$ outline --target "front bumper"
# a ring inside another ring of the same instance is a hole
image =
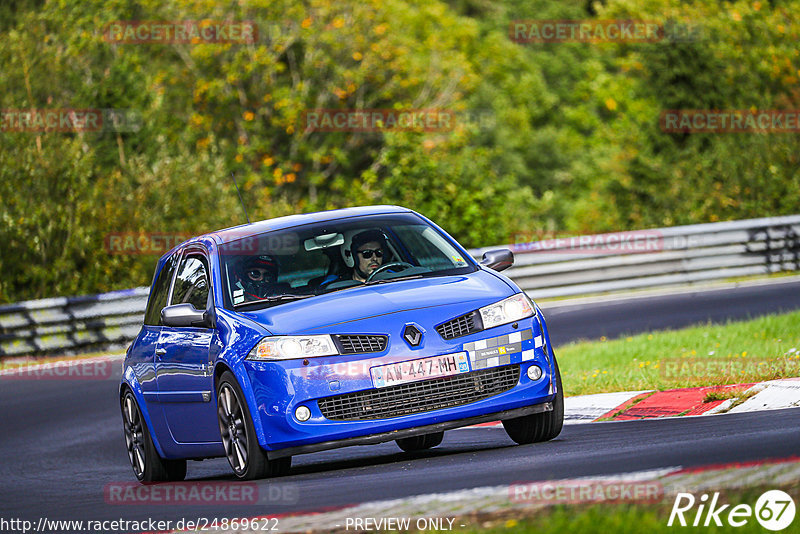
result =
[[[541,404],[456,420],[399,430],[395,430],[369,435],[322,442],[280,449],[272,451],[267,451],[268,459],[273,459],[300,454],[316,452],[349,446],[376,444],[409,437],[444,431],[497,420],[510,419],[554,410],[551,402],[546,402]]]
[[[534,318],[515,328],[506,325],[448,341],[429,334],[427,344],[419,350],[409,349],[400,339],[390,339],[387,350],[378,354],[364,354],[312,359],[304,366],[301,360],[262,362],[244,361],[255,403],[254,420],[260,444],[270,457],[278,457],[351,445],[376,443],[494,420],[511,418],[546,410],[555,397],[552,362],[539,321]],[[452,406],[379,418],[344,420],[327,419],[318,404],[323,399],[354,393],[389,391],[374,386],[369,370],[373,366],[457,353],[466,352],[469,356],[469,373],[510,366],[519,366],[519,379],[510,388],[490,396]],[[295,410],[301,404],[311,411],[311,418],[303,423],[294,418]],[[526,374],[531,365],[538,365],[543,370],[541,378],[532,381]]]

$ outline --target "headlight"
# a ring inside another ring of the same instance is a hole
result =
[[[269,336],[262,339],[250,352],[247,359],[252,360],[282,360],[337,355],[338,351],[329,335],[314,335],[310,336]]]
[[[479,309],[485,329],[504,324],[520,320],[534,315],[534,309],[531,302],[524,293],[520,293],[511,297],[485,307]]]

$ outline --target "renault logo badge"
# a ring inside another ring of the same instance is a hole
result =
[[[408,344],[413,347],[417,346],[421,343],[422,339],[422,332],[418,328],[413,325],[406,325],[403,333],[403,337]]]

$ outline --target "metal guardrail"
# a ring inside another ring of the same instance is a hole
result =
[[[534,299],[588,294],[695,283],[730,278],[800,270],[800,215],[684,226],[551,240],[504,246],[515,251],[515,261],[513,267],[504,272]],[[470,251],[477,259],[487,250],[500,247],[489,247]]]
[[[487,249],[510,248],[515,252],[515,265],[504,272],[534,299],[688,284],[728,278],[800,270],[800,215],[695,225],[502,245],[468,251],[478,260]],[[97,295],[28,301],[0,307],[0,356],[63,352],[122,347],[137,335],[141,325],[149,288],[136,288]]]
[[[144,287],[90,296],[66,297],[29,301],[0,306],[0,356],[73,351],[122,347],[137,335],[142,324],[149,288]]]

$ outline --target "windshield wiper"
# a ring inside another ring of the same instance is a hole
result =
[[[417,275],[411,275],[392,278],[376,280],[371,281],[364,284],[365,285],[370,285],[391,282],[405,280],[418,279],[423,277],[423,275],[419,274]]]
[[[265,303],[284,302],[306,299],[315,296],[311,294],[302,295],[288,294],[276,295],[257,300],[237,304],[233,305],[235,309],[246,307],[252,305],[256,305]]]

